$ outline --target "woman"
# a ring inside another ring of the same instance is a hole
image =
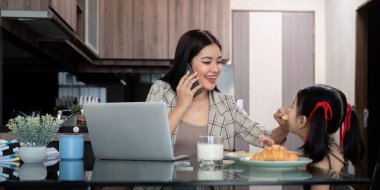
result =
[[[235,135],[240,134],[246,142],[258,146],[260,145],[258,138],[261,135],[267,135],[272,137],[276,143],[280,143],[284,141],[288,133],[288,129],[285,121],[280,118],[287,113],[285,109],[279,110],[274,116],[280,126],[272,131],[268,131],[263,128],[257,123],[248,118],[247,113],[236,105],[234,98],[230,95],[219,92],[216,86],[217,80],[222,68],[221,46],[219,42],[209,31],[203,30],[191,30],[182,35],[178,42],[176,49],[173,66],[169,72],[162,78],[153,84],[147,97],[147,101],[162,101],[167,104],[169,111],[169,126],[173,139],[174,149],[176,154],[183,154],[196,155],[196,147],[197,137],[201,135],[212,135],[223,136],[224,149],[229,150],[233,149]],[[191,69],[187,69],[188,64],[195,73],[190,73]],[[198,95],[194,96],[198,90],[202,91]],[[193,88],[192,87],[196,82],[200,84]]]

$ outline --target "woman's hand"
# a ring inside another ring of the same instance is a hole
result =
[[[193,100],[193,97],[195,93],[198,89],[202,88],[202,86],[200,83],[198,86],[191,90],[191,88],[194,82],[198,81],[197,72],[196,72],[192,74],[190,76],[188,71],[180,80],[176,88],[177,96],[177,106],[178,108],[182,108],[185,111],[189,108]]]
[[[264,135],[261,135],[259,138],[260,146],[263,147],[268,147],[273,145],[274,143],[275,145],[275,141],[271,138]]]
[[[273,114],[274,119],[276,120],[281,128],[288,131],[289,129],[288,122],[288,118],[289,108],[279,108],[276,113]]]

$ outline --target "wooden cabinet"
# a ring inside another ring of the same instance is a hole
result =
[[[104,58],[137,59],[168,59],[168,22],[167,18],[168,10],[168,0],[100,0],[100,57]]]
[[[223,59],[230,59],[230,17],[231,13],[230,8],[230,0],[169,0],[170,7],[169,16],[169,57],[174,58],[175,49],[177,44],[178,40],[182,34],[189,30],[194,29],[201,29],[208,30],[216,36],[219,40],[222,45],[222,51]]]
[[[168,57],[168,15],[168,0],[134,0],[134,6],[133,25],[133,57],[139,59],[167,59]]]
[[[38,11],[47,10],[47,9],[49,5],[50,1],[46,0],[1,0],[0,3],[0,8],[3,10],[34,10]]]
[[[77,25],[77,0],[1,0],[1,9],[6,10],[19,10],[42,11],[46,11],[50,9],[51,10],[64,21],[67,26],[68,26],[74,31],[76,31]]]
[[[182,34],[192,29],[200,29],[200,5],[199,0],[169,0],[170,7],[169,16],[169,34],[168,32],[169,38],[169,56],[172,60],[174,57],[175,51],[178,41]]]
[[[73,31],[76,31],[77,27],[77,0],[63,0],[65,1],[59,0],[51,0],[51,8],[68,24]]]
[[[230,28],[231,19],[230,0],[200,0],[200,28],[208,30],[212,32],[219,40],[222,46],[222,55],[223,59],[230,59],[231,55],[230,54],[230,36],[231,26]]]
[[[220,41],[223,47],[222,54],[224,59],[230,59],[230,0],[99,0],[99,58],[112,59],[166,60],[174,59],[175,50],[179,37],[185,32],[192,29],[206,29],[211,31]],[[5,9],[26,10],[51,10],[63,20],[68,27],[78,35],[79,39],[83,40],[85,35],[84,26],[84,19],[85,5],[84,0],[2,0],[0,6]]]
[[[134,39],[133,31],[133,0],[100,0],[99,3],[99,56],[102,58],[133,58],[133,37]]]
[[[180,36],[185,32],[192,29],[206,29],[211,31],[221,42],[223,46],[223,59],[230,59],[230,0],[100,0],[100,58],[121,59],[173,59],[177,43]]]

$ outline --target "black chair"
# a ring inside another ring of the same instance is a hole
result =
[[[380,182],[380,149],[379,149],[376,161],[376,165],[375,165],[373,174],[372,179],[371,185],[370,186],[370,190],[376,190],[380,189],[380,185],[379,180]]]

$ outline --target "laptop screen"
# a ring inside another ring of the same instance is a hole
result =
[[[167,161],[175,159],[173,153],[171,138],[169,130],[166,104],[163,102],[119,102],[117,103],[106,103],[88,104],[84,105],[84,112],[91,142],[95,158],[100,159],[140,160],[163,160]]]

